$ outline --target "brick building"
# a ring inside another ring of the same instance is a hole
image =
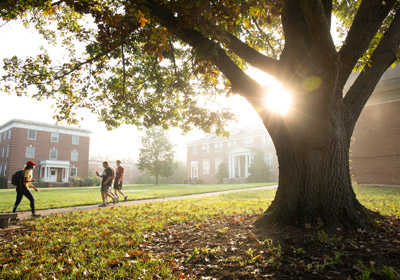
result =
[[[205,138],[194,141],[187,144],[187,174],[189,181],[203,180],[206,183],[214,183],[218,181],[216,177],[219,165],[224,162],[228,169],[229,177],[223,180],[228,183],[241,182],[246,182],[246,178],[250,175],[249,169],[256,153],[261,152],[264,154],[264,160],[269,167],[271,181],[277,181],[278,175],[278,167],[275,149],[271,139],[266,129],[262,127],[254,128],[238,129],[231,131],[231,136],[228,138],[221,138],[214,135],[207,135]]]
[[[40,180],[42,185],[46,187],[68,185],[72,177],[79,177],[86,178],[88,174],[89,146],[90,142],[90,130],[49,124],[19,119],[14,119],[0,126],[0,176],[4,177],[8,187],[13,187],[11,184],[11,176],[18,170],[22,169],[27,161],[32,160],[38,164],[34,171],[34,177]]]
[[[354,176],[355,181],[361,184],[373,184],[400,185],[400,65],[385,72],[363,111],[358,121],[353,134],[353,143],[351,147],[351,171]]]
[[[139,173],[139,172],[135,164],[131,162],[126,162],[122,161],[121,166],[124,167],[124,179],[123,184],[134,184]],[[104,168],[103,168],[102,164],[105,160],[98,160],[93,159],[89,160],[89,176],[94,176],[96,175],[96,171],[100,173],[101,174],[102,173]],[[116,160],[109,160],[110,165],[115,169],[117,167],[116,162]]]

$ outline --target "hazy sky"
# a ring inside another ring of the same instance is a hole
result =
[[[91,156],[99,154],[105,156],[109,155],[115,158],[120,158],[131,157],[137,160],[139,152],[141,131],[140,133],[135,127],[128,126],[124,126],[108,132],[103,123],[98,122],[96,116],[89,114],[84,114],[84,119],[81,123],[81,127],[92,130],[90,146],[90,152]],[[47,100],[39,102],[29,98],[24,97],[10,96],[0,91],[0,103],[2,106],[0,117],[0,125],[14,118],[27,119],[54,124],[52,102]],[[39,52],[39,47],[43,42],[40,37],[33,32],[25,29],[20,24],[13,22],[0,27],[0,76],[3,72],[3,58],[15,55],[22,57],[35,54]],[[177,156],[179,160],[186,160],[186,143],[198,139],[202,137],[202,133],[198,131],[189,132],[186,136],[181,136],[178,129],[174,129],[170,131],[171,140],[176,146]],[[248,121],[259,121],[257,115],[248,103],[240,97],[236,96],[229,101],[232,105],[232,109],[240,114],[238,117],[241,123]]]

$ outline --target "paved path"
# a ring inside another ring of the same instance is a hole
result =
[[[273,186],[268,186],[252,188],[240,189],[221,191],[216,192],[195,194],[179,196],[171,197],[138,200],[123,202],[121,202],[115,205],[111,203],[108,207],[117,206],[115,207],[121,206],[125,206],[141,204],[153,202],[173,200],[189,198],[194,198],[214,196],[227,193],[239,192],[252,190],[273,189],[277,187],[277,185],[271,185]],[[40,210],[35,211],[42,216],[46,216],[54,214],[59,214],[68,212],[89,210],[94,209],[99,209],[98,204],[93,205],[88,205],[60,208]],[[21,220],[31,218],[31,211],[27,212],[18,212],[18,219]]]

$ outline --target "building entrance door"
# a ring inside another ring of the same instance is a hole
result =
[[[58,170],[56,169],[50,169],[49,183],[50,182],[57,182],[57,180]]]

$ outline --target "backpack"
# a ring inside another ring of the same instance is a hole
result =
[[[11,182],[11,184],[15,186],[19,186],[21,183],[22,176],[23,172],[23,170],[20,170],[16,172],[12,175]]]

